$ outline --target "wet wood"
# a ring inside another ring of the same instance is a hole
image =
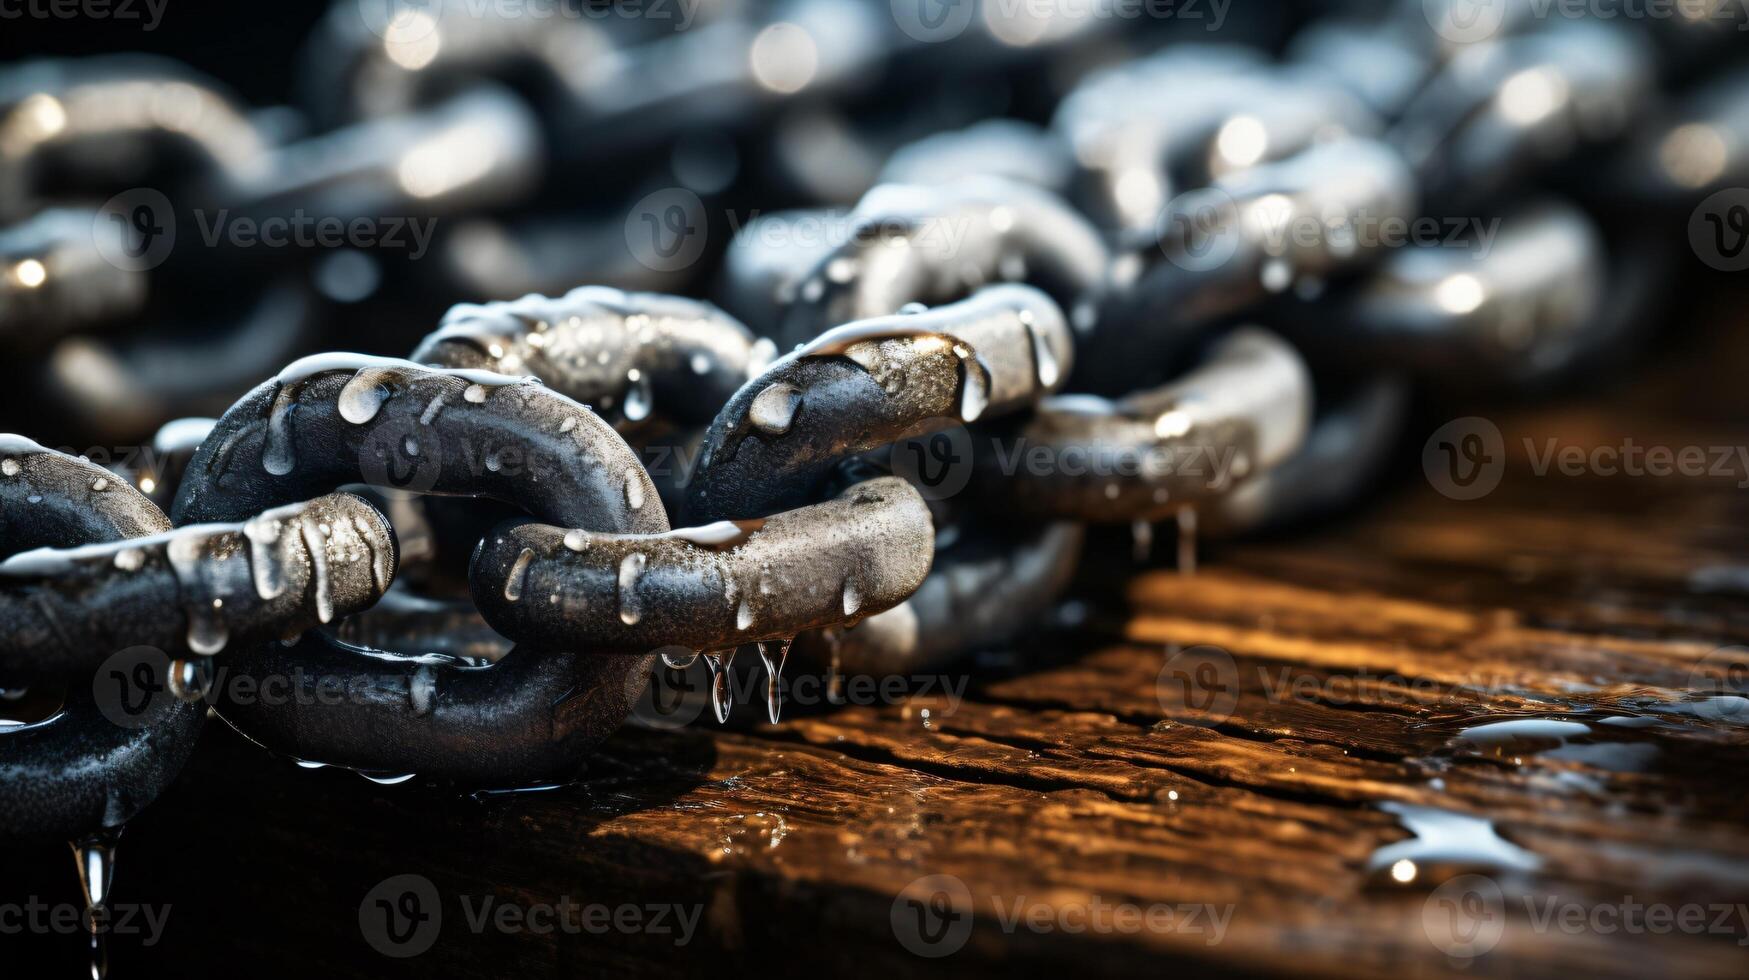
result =
[[[625,729],[577,786],[480,802],[274,761],[215,724],[176,790],[131,827],[122,849],[117,899],[172,904],[168,931],[153,950],[117,940],[117,969],[163,962],[192,973],[240,970],[284,976],[495,975],[562,970],[666,977],[719,969],[785,975],[968,975],[1073,971],[1078,975],[1563,976],[1743,976],[1749,961],[1749,778],[1749,712],[1721,718],[1736,702],[1696,696],[1715,649],[1749,640],[1749,470],[1713,479],[1535,475],[1523,440],[1595,445],[1739,445],[1749,402],[1728,379],[1698,411],[1688,394],[1705,381],[1686,368],[1645,380],[1629,395],[1499,415],[1510,458],[1500,489],[1479,501],[1449,501],[1415,474],[1386,488],[1362,515],[1289,536],[1208,546],[1196,576],[1132,565],[1125,540],[1101,540],[1075,590],[1079,621],[968,669],[963,699],[935,681],[894,703],[791,708],[781,725],[753,724],[764,677],[750,679],[738,728]],[[683,947],[673,934],[544,935],[469,928],[463,901],[677,904],[698,914],[697,931]],[[429,953],[403,960],[381,957],[360,935],[360,901],[381,879],[406,872],[427,876],[443,896],[443,929]],[[919,877],[957,878],[972,901],[971,933],[951,957],[919,959],[902,943],[894,902]],[[1433,937],[1448,915],[1434,889],[1465,874],[1483,874],[1502,899],[1501,938],[1477,959],[1449,955]],[[1017,904],[1024,911],[1174,906],[1174,927],[1108,932],[1003,927]],[[1538,926],[1546,911],[1634,906],[1706,907],[1707,931]],[[1404,807],[1478,818],[1456,849],[1409,853],[1415,880],[1394,881],[1388,847],[1411,839]],[[13,876],[36,894],[71,895],[71,871],[58,853],[16,856]],[[1214,707],[1186,704],[1170,670],[1188,655],[1227,671]],[[1473,727],[1520,718],[1580,722],[1569,739],[1491,739]]]

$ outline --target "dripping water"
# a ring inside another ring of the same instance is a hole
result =
[[[645,500],[642,482],[642,471],[636,468],[628,467],[624,473],[625,495],[627,505],[631,510],[636,511],[641,509]]]
[[[623,413],[627,420],[637,422],[646,419],[651,413],[653,405],[653,396],[652,383],[648,374],[635,368],[628,371],[627,378],[629,387],[624,396]]]
[[[753,426],[762,433],[775,436],[785,434],[793,423],[793,418],[801,400],[799,391],[792,385],[782,382],[776,382],[763,389],[754,397],[749,408],[748,417]]]
[[[711,700],[714,713],[719,724],[726,723],[730,715],[733,699],[730,669],[736,650],[731,648],[704,653],[702,657],[711,676]]]
[[[91,977],[95,980],[102,980],[108,973],[108,955],[106,937],[109,927],[109,898],[113,880],[116,845],[121,831],[117,829],[104,830],[70,843],[78,872],[85,905],[85,924],[89,935]]]
[[[534,551],[529,548],[523,548],[513,563],[506,580],[503,591],[504,598],[511,602],[518,601],[522,596],[529,568],[534,558]]]
[[[768,675],[767,690],[767,701],[768,719],[773,724],[778,723],[782,705],[781,674],[787,660],[793,638],[758,643],[758,652]]]
[[[1018,314],[1020,321],[1026,328],[1031,344],[1034,359],[1035,375],[1039,386],[1048,389],[1057,384],[1061,376],[1061,365],[1046,333],[1038,328],[1032,311],[1023,309]]]
[[[977,420],[988,406],[990,378],[988,369],[977,354],[966,344],[954,344],[953,351],[959,359],[960,387],[960,416],[962,421],[969,423]]]
[[[326,543],[314,525],[306,521],[299,524],[300,536],[309,554],[310,564],[310,582],[311,596],[319,622],[325,624],[331,621],[334,615],[327,563]]]
[[[629,627],[635,625],[642,619],[642,608],[637,596],[636,588],[638,580],[646,567],[647,559],[643,553],[634,552],[622,558],[618,571],[619,615],[622,622]]]
[[[394,372],[380,368],[365,368],[359,370],[342,388],[337,398],[337,409],[343,419],[353,424],[364,424],[374,418],[392,393],[386,381]]]
[[[263,469],[271,475],[283,476],[292,472],[296,465],[296,458],[292,443],[292,417],[298,407],[293,398],[294,393],[289,386],[282,385],[276,395],[270,411],[262,460]]]

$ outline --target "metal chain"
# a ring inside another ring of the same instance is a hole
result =
[[[731,312],[694,299],[594,286],[452,309],[406,360],[335,353],[296,360],[207,423],[179,422],[149,479],[175,521],[114,473],[12,436],[0,445],[0,515],[9,559],[0,565],[0,683],[8,694],[65,690],[42,719],[0,730],[0,785],[11,800],[0,833],[77,838],[118,827],[160,792],[191,748],[215,664],[255,688],[290,677],[297,695],[270,703],[214,685],[213,707],[251,740],[306,762],[504,787],[567,778],[627,716],[655,661],[710,664],[717,719],[728,718],[733,650],[757,643],[776,722],[789,645],[830,667],[900,673],[1018,637],[1053,603],[1075,568],[1086,524],[1178,522],[1188,571],[1199,525],[1230,532],[1305,518],[1351,502],[1397,439],[1412,384],[1543,386],[1629,340],[1659,280],[1659,258],[1545,189],[1563,172],[1584,202],[1629,201],[1635,217],[1670,212],[1744,171],[1743,77],[1726,78],[1669,112],[1658,89],[1721,49],[1695,22],[1662,24],[1655,39],[1614,23],[1511,20],[1480,40],[1461,37],[1467,21],[1417,1],[1381,15],[1313,23],[1277,64],[1243,47],[1172,46],[1091,75],[1063,98],[1049,128],[987,122],[913,142],[870,131],[858,150],[889,162],[835,234],[773,246],[762,236],[807,213],[768,214],[739,231],[717,292]],[[0,295],[0,337],[50,357],[67,402],[104,417],[116,388],[161,413],[186,411],[270,372],[326,304],[286,285],[216,358],[200,333],[133,347],[84,333],[143,313],[148,292],[188,271],[154,268],[136,200],[67,207],[118,179],[99,168],[145,137],[147,170],[193,153],[189,197],[262,219],[304,207],[339,218],[392,211],[478,217],[529,199],[541,168],[633,156],[704,120],[749,133],[794,106],[826,113],[879,66],[992,70],[1122,33],[1100,12],[1025,25],[990,17],[940,45],[928,25],[837,0],[706,4],[691,31],[665,36],[625,23],[488,19],[448,32],[441,6],[369,27],[348,3],[324,23],[307,79],[324,134],[289,136],[203,78],[151,59],[26,66],[0,84],[0,252],[11,271]],[[481,226],[449,243],[454,278],[473,287],[505,267],[482,260],[482,226],[526,284],[595,278],[586,238],[547,236],[540,221],[599,228],[598,216],[583,211]],[[159,651],[143,678],[169,694],[126,736],[80,686],[124,645]],[[1479,257],[1392,231],[1497,218],[1491,250]],[[461,544],[474,611],[413,587],[442,577],[434,553]],[[775,156],[799,183],[858,179],[811,170],[779,141]],[[267,283],[297,280],[226,255],[216,268]],[[419,653],[388,653],[358,637],[420,637]],[[1561,167],[1624,144],[1583,182]],[[639,276],[672,289],[690,286],[658,261]],[[697,465],[647,466],[653,450]]]

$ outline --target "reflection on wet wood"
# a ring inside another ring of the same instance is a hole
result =
[[[978,667],[962,700],[937,684],[894,705],[792,706],[781,725],[757,724],[758,695],[738,707],[748,728],[623,731],[579,786],[476,802],[271,760],[216,725],[174,793],[140,819],[124,841],[116,899],[173,903],[169,930],[155,950],[117,941],[117,970],[162,960],[197,973],[243,968],[283,975],[500,974],[574,968],[640,977],[755,969],[779,975],[1046,972],[1157,976],[1172,972],[1383,977],[1494,974],[1742,976],[1749,959],[1749,846],[1749,702],[1696,696],[1721,644],[1749,642],[1749,500],[1733,481],[1537,476],[1516,448],[1500,490],[1477,502],[1451,502],[1420,482],[1400,484],[1363,517],[1290,538],[1213,546],[1196,576],[1133,568],[1121,541],[1098,551],[1078,587],[1084,621],[1040,636],[1005,665]],[[677,904],[698,914],[696,934],[540,934],[471,927],[467,914],[489,896],[500,903]],[[1508,448],[1549,435],[1595,443],[1729,444],[1740,418],[1683,429],[1646,411],[1661,388],[1641,400],[1504,418]],[[360,936],[360,900],[384,877],[424,874],[442,895],[442,929],[429,953],[408,959],[382,958]],[[921,960],[904,943],[925,919],[897,898],[919,877],[957,878],[971,902],[970,930],[951,957]],[[1004,928],[1016,908],[1064,911],[1172,905],[1172,927],[1112,932]],[[1632,928],[1632,907],[1705,907],[1701,934]],[[48,895],[71,875],[61,854],[20,857],[21,878]],[[1538,918],[1628,906],[1630,920],[1570,928]],[[1458,944],[1480,922],[1498,937],[1473,961]],[[1468,881],[1483,906],[1440,887]]]

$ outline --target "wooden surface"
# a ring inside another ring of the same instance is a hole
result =
[[[1512,461],[1498,490],[1479,501],[1449,501],[1413,472],[1388,487],[1359,516],[1284,538],[1207,546],[1197,575],[1132,566],[1124,540],[1099,542],[1075,588],[1087,618],[977,667],[961,703],[934,691],[887,705],[792,710],[780,725],[751,724],[760,705],[742,704],[740,728],[625,729],[577,786],[480,802],[275,761],[215,724],[174,792],[137,821],[123,842],[116,899],[172,904],[167,934],[154,950],[116,940],[116,974],[158,962],[199,975],[247,969],[298,976],[507,975],[556,970],[652,977],[755,970],[776,975],[953,975],[1075,971],[1075,975],[1574,976],[1745,976],[1749,922],[1739,917],[1704,935],[1538,926],[1530,911],[1696,905],[1749,903],[1749,716],[1720,721],[1689,693],[1694,666],[1723,643],[1749,643],[1749,473],[1691,479],[1533,475],[1521,443],[1731,445],[1749,442],[1749,392],[1731,369],[1744,345],[1727,339],[1616,394],[1498,415]],[[461,896],[515,903],[676,903],[699,914],[696,936],[682,948],[670,934],[538,935],[468,930]],[[443,930],[429,952],[404,961],[381,957],[360,937],[359,904],[378,881],[403,872],[427,876],[443,897]],[[1014,903],[1060,910],[1128,904],[1208,905],[1231,914],[1217,943],[1210,928],[1113,933],[1003,930]],[[954,876],[972,897],[972,930],[962,949],[940,960],[915,957],[895,934],[894,899],[918,877]],[[1429,938],[1443,920],[1435,887],[1470,872],[1498,887],[1504,934],[1476,959],[1449,956]],[[1237,697],[1220,717],[1177,704],[1160,678],[1174,651],[1202,644],[1225,650]],[[1481,836],[1415,855],[1415,881],[1392,880],[1405,804],[1480,818]],[[1560,719],[1587,726],[1567,745],[1533,739],[1494,745],[1464,729],[1510,719]],[[16,881],[41,894],[71,895],[70,864],[60,852],[15,857]],[[77,941],[60,941],[76,971]]]

